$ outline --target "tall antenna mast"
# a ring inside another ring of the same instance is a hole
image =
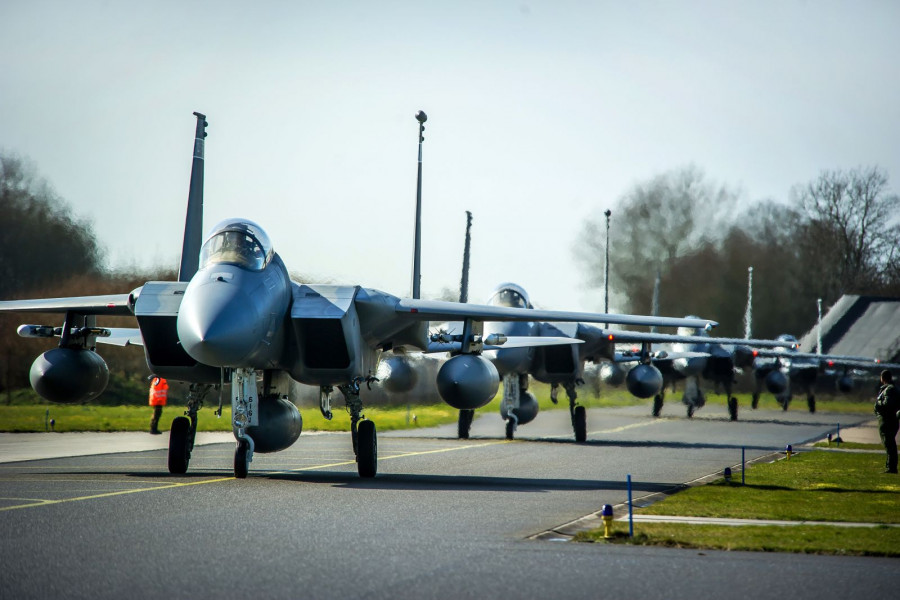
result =
[[[609,314],[609,234],[611,210],[607,209],[604,213],[606,220],[606,234],[605,257],[604,280],[604,313]],[[605,327],[609,328],[609,323],[605,323]]]
[[[822,300],[820,297],[817,301],[818,313],[817,336],[817,354],[822,355]]]
[[[661,280],[661,274],[658,268],[654,284],[652,300],[651,315],[655,317],[659,315],[659,296]],[[650,331],[654,333],[658,332],[658,326],[652,326]]]
[[[467,303],[468,299],[469,272],[470,260],[470,247],[471,237],[470,233],[472,221],[472,213],[466,210],[467,219],[462,270],[459,303]]]
[[[753,268],[751,265],[748,269],[748,283],[747,302],[744,320],[745,330],[744,335],[745,339],[750,339],[752,330],[752,294],[753,272]]]
[[[427,120],[427,115],[421,110],[416,113],[415,117],[419,124],[418,160],[417,191],[415,222],[415,232],[413,266],[412,299],[420,299],[421,295],[420,285],[421,283],[421,195],[422,173],[422,144],[424,140],[424,124]]]

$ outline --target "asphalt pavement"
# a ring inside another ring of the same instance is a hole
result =
[[[738,463],[742,449],[750,459],[825,437],[840,421],[844,440],[848,429],[868,418],[839,415],[747,411],[737,423],[728,422],[724,411],[709,410],[690,420],[677,417],[651,419],[643,408],[589,410],[589,442],[573,444],[566,411],[549,411],[517,431],[517,441],[505,441],[500,417],[488,414],[474,423],[472,440],[455,440],[455,427],[379,435],[379,475],[366,481],[357,477],[348,434],[304,435],[286,452],[256,456],[247,480],[232,478],[233,441],[197,446],[187,476],[168,475],[164,449],[137,450],[112,435],[105,453],[0,464],[0,590],[8,598],[85,597],[298,598],[596,598],[601,596],[655,598],[818,598],[823,596],[892,597],[900,583],[896,559],[741,553],[596,545],[531,540],[532,536],[626,499],[625,475],[632,475],[636,498],[664,491]]]

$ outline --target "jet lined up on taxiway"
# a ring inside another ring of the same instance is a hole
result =
[[[438,371],[437,386],[443,400],[460,411],[482,407],[495,396],[500,382],[496,367],[481,354],[485,350],[546,343],[575,343],[578,339],[548,340],[484,334],[484,322],[582,322],[710,328],[716,324],[707,320],[540,310],[502,306],[419,300],[421,197],[417,198],[416,237],[413,278],[413,298],[403,298],[360,286],[299,284],[290,280],[287,268],[263,228],[249,219],[227,219],[202,238],[203,166],[207,122],[198,112],[189,196],[178,281],[151,281],[129,293],[117,295],[2,301],[0,311],[64,314],[63,325],[22,325],[18,331],[25,337],[60,337],[59,346],[38,356],[29,373],[35,391],[54,402],[84,402],[101,394],[108,380],[108,368],[96,350],[97,342],[142,345],[152,374],[168,379],[191,383],[186,415],[172,421],[167,462],[171,473],[187,472],[197,425],[197,412],[210,390],[231,382],[232,429],[237,440],[233,468],[237,477],[246,477],[254,452],[273,452],[287,448],[297,440],[303,428],[300,413],[290,399],[291,380],[320,387],[321,412],[330,419],[333,388],[340,390],[351,418],[351,438],[360,476],[373,477],[377,470],[376,424],[364,417],[359,386],[372,381],[381,353],[399,349],[450,351],[452,356]],[[428,321],[462,321],[461,333],[433,338],[428,334]],[[107,315],[135,316],[138,328],[115,329],[98,326],[97,318]],[[425,114],[419,114],[419,191]]]

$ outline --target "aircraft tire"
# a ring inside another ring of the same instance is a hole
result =
[[[658,394],[654,398],[652,410],[652,417],[659,417],[663,406],[663,400],[662,396]]]
[[[808,404],[809,412],[811,413],[815,413],[816,409],[816,402],[815,397],[814,395],[810,395],[807,400],[808,400]]]
[[[505,431],[506,435],[506,439],[510,440],[514,439],[515,425],[513,419],[507,419]]]
[[[171,474],[182,474],[186,473],[189,461],[188,454],[188,444],[190,432],[190,422],[188,418],[183,416],[179,416],[173,420],[170,431],[169,447],[168,452],[168,469]]]
[[[732,421],[738,421],[738,402],[736,397],[729,397],[727,402],[730,419]]]
[[[752,396],[751,408],[755,411],[758,407],[759,401],[759,394],[755,393]]]
[[[358,426],[358,452],[357,456],[358,472],[361,478],[374,478],[377,472],[377,441],[376,428],[374,422],[369,420],[362,420]]]
[[[474,410],[459,410],[458,427],[458,439],[469,439],[470,429],[474,416]]]
[[[693,404],[688,404],[687,407],[687,418],[692,418],[694,414],[695,408]]]
[[[247,478],[249,469],[249,443],[245,440],[239,440],[235,451],[234,462],[234,476],[239,479]]]
[[[575,436],[575,441],[579,443],[585,442],[587,438],[586,413],[586,410],[584,406],[576,406],[573,415],[573,425]]]

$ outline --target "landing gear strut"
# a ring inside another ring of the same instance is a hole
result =
[[[182,474],[186,473],[195,441],[198,417],[198,410],[203,406],[203,400],[213,386],[204,384],[191,384],[188,397],[186,416],[179,416],[173,420],[170,432],[168,455],[168,469],[171,474]]]
[[[464,409],[459,411],[458,426],[458,439],[469,439],[470,428],[474,418],[474,410]]]
[[[360,383],[365,382],[369,384],[376,379],[372,377],[356,377],[349,384],[338,386],[345,398],[346,406],[351,418],[351,439],[360,477],[371,478],[377,474],[377,436],[374,422],[366,420],[362,412],[362,403],[359,396],[360,390]]]
[[[662,408],[664,404],[664,390],[661,390],[660,394],[657,394],[654,399],[652,410],[652,417],[659,417],[661,413]]]

